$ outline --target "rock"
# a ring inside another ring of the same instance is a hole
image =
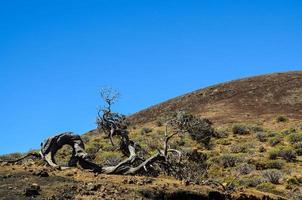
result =
[[[101,186],[101,184],[88,183],[86,186],[86,189],[89,191],[97,191]]]
[[[123,180],[122,183],[127,184],[136,184],[137,182],[137,180],[133,178],[127,178]]]
[[[71,176],[69,177],[74,176],[74,173],[72,172],[68,172],[64,175],[67,176]]]
[[[47,171],[46,170],[43,170],[39,171],[33,172],[33,175],[41,177],[49,177],[49,175]]]
[[[3,162],[5,161],[1,162],[0,166],[3,167],[8,165],[8,162]]]
[[[25,196],[30,197],[36,196],[40,194],[41,189],[39,185],[35,183],[33,183],[30,187],[26,188],[25,187],[24,194]]]

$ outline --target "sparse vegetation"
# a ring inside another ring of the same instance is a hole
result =
[[[242,161],[242,160],[238,155],[230,154],[224,154],[218,157],[218,163],[224,167],[225,168],[231,167],[235,167],[238,163]]]
[[[284,167],[285,163],[283,160],[268,160],[266,166],[267,169],[282,169]]]
[[[301,199],[301,193],[299,189],[302,185],[302,179],[300,175],[302,168],[300,164],[302,152],[302,126],[295,117],[278,120],[276,113],[266,113],[265,118],[261,115],[255,115],[251,112],[245,110],[241,113],[233,114],[234,110],[224,109],[226,115],[233,115],[229,118],[219,111],[220,107],[203,113],[201,108],[180,113],[177,117],[174,113],[174,108],[164,105],[159,112],[152,111],[151,115],[147,109],[146,114],[139,114],[136,120],[141,123],[131,123],[131,128],[127,129],[129,136],[137,146],[137,154],[139,158],[146,159],[155,154],[163,148],[163,139],[166,122],[175,117],[181,122],[174,131],[184,131],[169,141],[169,148],[176,149],[183,153],[179,162],[177,153],[173,152],[169,156],[169,161],[164,165],[160,162],[154,163],[146,174],[143,169],[143,174],[153,177],[160,175],[163,183],[161,187],[171,191],[171,181],[179,187],[199,189],[210,180],[218,184],[209,186],[217,190],[223,187],[227,188],[229,182],[235,193],[247,190],[253,192],[258,190],[257,194],[263,194],[259,191],[271,193],[290,199]],[[108,141],[110,134],[97,135],[92,131],[82,137],[87,152],[94,163],[102,163],[103,167],[114,166],[127,158],[119,149],[119,137],[113,134],[114,147]],[[85,182],[88,176],[93,181],[104,181],[113,177],[96,174],[92,174],[86,171],[71,169],[68,174]],[[150,185],[144,186],[145,182],[137,182],[137,180],[150,179],[140,175],[128,178],[121,176],[114,177],[122,183],[131,183],[129,188],[150,187]],[[25,155],[20,153],[0,157],[3,160],[11,160]],[[211,93],[203,92],[201,99],[210,98]],[[57,173],[61,175],[66,172],[57,170],[51,171],[50,175]],[[63,149],[61,156],[67,157],[69,153]],[[245,111],[249,112],[248,120],[245,119]],[[175,107],[179,107],[182,102],[176,102]],[[108,189],[106,183],[100,190]],[[24,164],[28,168],[33,161]],[[199,117],[199,114],[210,118],[208,119]],[[293,113],[294,117],[300,113]],[[182,182],[175,182],[175,178]],[[152,178],[151,182],[158,179]],[[141,163],[140,159],[135,162]],[[130,119],[135,118],[130,115]],[[164,179],[169,176],[168,180]],[[265,109],[263,106],[261,111]],[[213,124],[209,119],[213,120]]]
[[[276,119],[277,122],[287,122],[288,120],[288,118],[284,116],[278,116]]]
[[[143,135],[149,133],[150,133],[154,130],[151,128],[149,128],[145,127],[141,129],[140,134]]]
[[[211,121],[205,118],[201,118],[185,112],[178,112],[175,117],[175,120],[171,121],[172,124],[179,129],[188,132],[192,139],[196,141],[201,144],[207,148],[210,148],[210,142],[215,132]]]
[[[272,149],[269,153],[269,158],[272,159],[277,159],[275,158],[280,157],[286,160],[287,161],[294,161],[296,158],[296,153],[293,148],[289,147],[280,147],[278,148]]]
[[[269,139],[269,143],[271,146],[275,146],[281,142],[282,141],[281,137],[277,136],[275,137],[273,137]]]
[[[264,132],[257,132],[256,135],[257,139],[261,142],[266,142],[267,140],[267,134]]]
[[[249,174],[256,169],[254,165],[245,163],[241,164],[240,166],[238,166],[237,170],[241,175],[245,175]]]
[[[266,170],[265,170],[262,172],[263,178],[269,182],[273,183],[274,184],[279,184],[280,182],[280,180],[283,176],[281,171],[276,169],[268,169]]]
[[[244,135],[248,134],[250,133],[250,129],[247,125],[243,124],[234,124],[232,128],[233,134]]]
[[[276,187],[276,186],[269,182],[262,182],[264,183],[260,183],[259,186],[258,184],[256,188],[261,191],[266,192],[272,192]]]
[[[296,144],[294,143],[302,142],[302,133],[293,133],[289,135],[288,134],[288,139],[291,144]]]
[[[235,144],[230,147],[231,154],[232,153],[247,153],[247,152],[252,150],[253,148],[254,150],[254,145],[251,143],[245,143],[241,144]]]

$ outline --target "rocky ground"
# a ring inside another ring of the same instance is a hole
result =
[[[180,181],[167,177],[158,177],[158,178],[139,176],[125,176],[97,174],[77,168],[61,169],[55,169],[39,165],[34,162],[30,162],[26,164],[20,164],[14,165],[2,163],[0,170],[0,199],[64,199],[217,199],[227,199],[227,195],[220,191],[215,190],[209,186],[192,184],[188,182]],[[232,199],[284,199],[274,195],[267,196],[263,193],[246,190],[242,190],[235,193],[228,197]]]

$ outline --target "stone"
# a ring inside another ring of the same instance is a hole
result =
[[[47,171],[45,170],[41,170],[39,171],[33,172],[33,175],[41,177],[49,177],[49,175]]]
[[[40,195],[40,193],[41,189],[39,185],[35,183],[34,183],[29,187],[25,188],[24,193],[25,196],[27,197],[31,197],[35,196]]]
[[[86,186],[86,189],[90,191],[97,191],[101,186],[101,184],[88,183]]]

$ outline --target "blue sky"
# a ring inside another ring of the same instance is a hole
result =
[[[102,86],[111,86],[119,90],[122,95],[118,104],[114,107],[116,111],[129,114],[171,98],[212,84],[249,76],[267,73],[302,69],[302,1],[294,0],[289,1],[225,0],[181,1],[135,0],[61,1],[57,0],[47,1],[16,1],[0,1],[0,135],[0,154],[37,148],[43,139],[58,132],[71,131],[81,134],[94,128],[97,106],[101,104],[98,91]]]

